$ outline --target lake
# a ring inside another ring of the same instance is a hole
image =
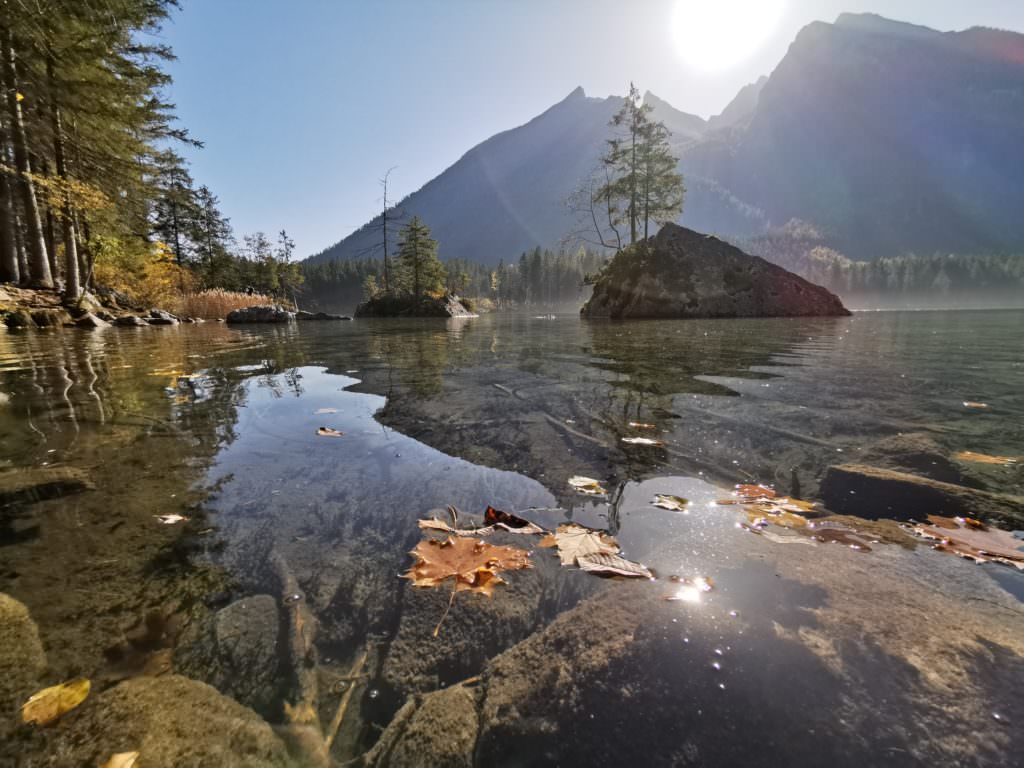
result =
[[[444,747],[481,765],[1014,765],[1024,753],[1024,573],[1001,563],[974,564],[910,535],[894,521],[831,517],[816,537],[782,526],[758,527],[734,495],[735,484],[763,484],[782,494],[817,502],[822,475],[831,464],[877,463],[895,443],[937,446],[943,469],[980,489],[1024,496],[1024,462],[964,464],[947,459],[957,452],[1012,457],[1024,456],[1024,311],[860,312],[849,318],[588,323],[572,315],[496,314],[450,321],[382,320],[246,327],[219,325],[0,334],[0,467],[76,469],[92,488],[0,511],[0,589],[27,605],[46,652],[47,684],[85,675],[99,692],[136,677],[179,673],[208,682],[279,726],[301,763],[315,760],[288,728],[312,722],[323,735],[343,713],[331,755],[340,762],[368,753],[378,764],[415,765],[438,748],[427,732],[450,734]],[[504,572],[492,596],[416,587],[404,578],[428,517],[465,528],[480,525],[487,506],[519,514],[549,531],[568,521],[609,532],[627,558],[651,568],[653,580],[608,579],[561,564],[542,538],[498,530],[486,542],[528,550],[533,568]],[[19,731],[0,756],[53,754],[63,735]],[[568,481],[578,475],[598,481],[606,495],[582,495]],[[684,510],[656,508],[657,494],[684,497]],[[889,516],[865,507],[865,519]]]

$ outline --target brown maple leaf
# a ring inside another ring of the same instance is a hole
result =
[[[454,579],[451,599],[434,632],[436,636],[457,592],[470,591],[490,596],[495,586],[505,582],[498,574],[503,571],[532,568],[528,551],[512,547],[490,544],[481,540],[455,537],[450,537],[442,541],[427,539],[421,541],[411,553],[417,560],[402,577],[411,580],[415,586],[427,588],[439,586],[448,579]]]

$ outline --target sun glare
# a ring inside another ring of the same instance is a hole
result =
[[[756,52],[774,30],[785,8],[785,0],[676,0],[672,21],[672,34],[678,55],[692,68],[709,72],[726,70],[740,63]]]

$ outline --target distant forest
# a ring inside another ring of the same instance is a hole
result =
[[[456,258],[446,262],[446,289],[461,296],[472,298],[483,308],[506,308],[529,306],[551,308],[562,305],[581,305],[585,297],[585,283],[603,267],[608,257],[603,254],[582,248],[573,252],[536,249],[528,253],[523,253],[517,261],[490,266]],[[327,308],[351,308],[364,299],[364,288],[369,277],[376,285],[383,281],[383,260],[369,259],[333,260],[319,263],[305,262],[300,265],[304,279],[301,302],[306,305]]]
[[[940,254],[885,257],[872,261],[854,261],[825,244],[825,238],[811,225],[795,220],[768,234],[734,243],[749,253],[760,256],[831,290],[855,306],[864,305],[934,307],[980,303],[1018,306],[1024,304],[1024,254]]]

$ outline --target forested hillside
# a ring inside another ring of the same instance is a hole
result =
[[[104,0],[103,4],[68,0],[46,0],[38,3],[4,2],[0,26],[2,104],[0,108],[0,281],[58,290],[71,302],[92,286],[110,287],[142,303],[168,303],[185,293],[217,287],[289,296],[300,277],[292,258],[294,246],[284,231],[274,243],[263,232],[246,236],[240,247],[213,191],[193,181],[181,151],[202,146],[177,119],[165,93],[171,81],[165,67],[174,54],[161,40],[160,29],[177,7],[177,0]]]

